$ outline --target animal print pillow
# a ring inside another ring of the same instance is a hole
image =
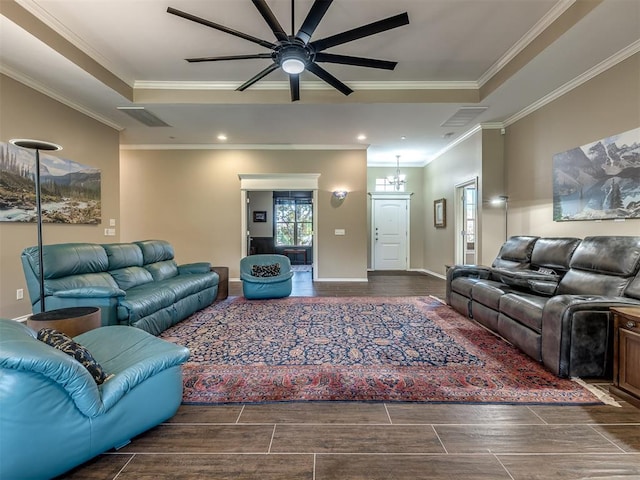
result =
[[[280,275],[280,266],[279,262],[274,264],[266,265],[253,265],[251,275],[255,277],[271,277]]]
[[[82,364],[89,372],[98,385],[102,384],[111,377],[106,374],[101,366],[87,349],[62,332],[56,330],[51,328],[44,328],[38,331],[37,339],[69,355]]]

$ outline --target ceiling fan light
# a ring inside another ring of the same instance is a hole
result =
[[[294,58],[287,58],[282,61],[281,66],[282,70],[289,74],[299,74],[305,70],[305,63],[298,58],[292,57]]]

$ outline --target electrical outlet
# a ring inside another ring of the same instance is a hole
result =
[[[19,300],[23,299],[24,297],[24,292],[22,288],[18,289],[17,288],[16,295],[16,299]]]

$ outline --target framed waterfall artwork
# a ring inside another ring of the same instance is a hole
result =
[[[434,226],[437,228],[446,228],[446,199],[442,198],[434,201]]]
[[[50,155],[40,150],[40,159],[41,199],[43,222],[73,224],[101,224],[101,170],[70,160]],[[18,147],[9,143],[0,143],[0,222],[11,222],[36,223],[35,161],[35,151]]]
[[[569,221],[640,218],[640,127],[553,155],[553,221]]]

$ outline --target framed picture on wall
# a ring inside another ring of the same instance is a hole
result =
[[[254,211],[253,214],[253,222],[266,222],[267,220],[267,212],[265,211]]]
[[[442,198],[434,201],[434,226],[437,228],[446,228],[446,199]]]

